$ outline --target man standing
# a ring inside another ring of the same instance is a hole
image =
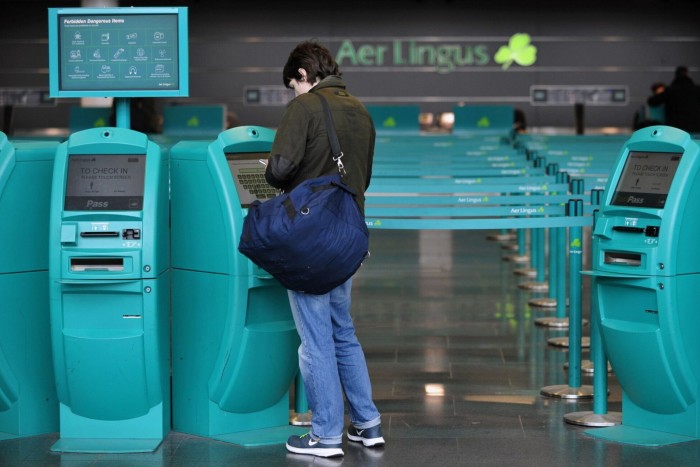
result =
[[[342,439],[344,423],[344,393],[349,405],[351,424],[347,432],[349,439],[369,447],[383,445],[380,415],[372,399],[372,391],[364,354],[356,335],[350,312],[352,278],[326,294],[318,295],[288,290],[292,312],[301,341],[299,349],[299,364],[312,414],[312,429],[307,435],[290,437],[286,446],[290,452],[324,457],[343,456]],[[288,192],[305,180],[337,172],[338,166],[332,157],[321,100],[317,94],[323,95],[328,102],[343,155],[342,161],[347,173],[343,180],[355,191],[360,209],[364,214],[364,192],[370,184],[375,138],[375,129],[368,111],[358,100],[347,92],[336,62],[326,48],[314,42],[302,42],[291,52],[283,70],[283,84],[295,91],[296,98],[290,102],[278,127],[265,175],[269,184]]]

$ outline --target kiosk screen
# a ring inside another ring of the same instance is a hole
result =
[[[611,205],[663,209],[671,184],[681,159],[682,153],[666,152],[656,152],[630,151],[613,195]]]
[[[146,156],[142,155],[70,155],[68,161],[68,171],[64,206],[64,210],[87,211],[141,211],[143,204]]]
[[[241,205],[241,207],[247,208],[254,200],[264,201],[274,197],[280,192],[268,184],[265,179],[264,174],[269,153],[227,153],[226,158],[233,177]]]

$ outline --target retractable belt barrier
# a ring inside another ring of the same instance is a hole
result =
[[[567,255],[571,266],[568,271],[570,299],[568,326],[570,346],[568,383],[554,396],[567,398],[579,396],[581,383],[581,329],[583,325],[581,314],[581,255],[583,244],[582,229],[593,225],[593,213],[598,207],[594,200],[606,182],[614,161],[609,155],[613,144],[617,154],[621,141],[585,144],[578,140],[564,141],[558,148],[546,149],[541,141],[535,145],[539,152],[527,148],[527,143],[513,147],[475,141],[474,138],[428,140],[423,144],[417,137],[404,137],[393,146],[387,137],[376,148],[372,183],[366,194],[366,220],[368,227],[373,229],[504,230],[517,229],[520,237],[526,230],[531,230],[532,261],[539,281],[545,280],[545,229],[550,231],[549,290],[557,308],[557,319],[564,320],[566,315],[566,299]],[[540,392],[547,397],[546,387]]]
[[[613,169],[619,149],[627,139],[628,135],[581,136],[563,135],[523,135],[516,143],[516,147],[527,153],[529,158],[542,157],[550,163],[556,163],[565,171],[571,175],[585,180],[585,192],[587,193],[594,189],[604,190],[608,176]]]

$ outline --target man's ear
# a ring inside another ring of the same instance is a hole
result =
[[[298,72],[301,77],[300,82],[306,82],[307,80],[307,73],[305,69],[299,67]]]

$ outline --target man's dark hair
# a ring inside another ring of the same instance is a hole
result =
[[[283,79],[285,87],[289,88],[290,81],[293,79],[300,81],[302,78],[298,70],[301,68],[306,71],[308,81],[312,83],[318,79],[320,80],[330,75],[341,75],[338,66],[329,50],[323,46],[313,41],[306,41],[297,45],[293,51],[291,52],[283,70]]]

